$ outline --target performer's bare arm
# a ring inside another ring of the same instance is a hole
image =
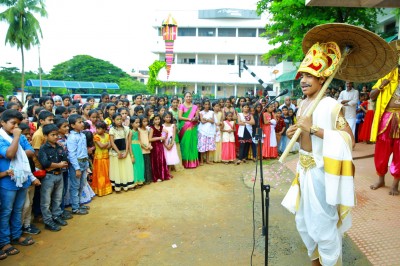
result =
[[[355,139],[353,134],[351,128],[347,122],[345,118],[342,110],[341,110],[337,119],[336,124],[336,128],[339,130],[347,132],[350,135],[352,140],[352,145],[354,149],[355,143]]]
[[[384,87],[390,83],[390,81],[386,79],[384,79],[381,84],[378,88],[374,87],[371,92],[370,95],[371,100],[375,101],[379,95],[380,91],[384,89]]]

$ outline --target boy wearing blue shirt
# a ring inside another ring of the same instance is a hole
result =
[[[16,110],[9,109],[3,112],[1,117],[0,142],[0,176],[4,176],[0,180],[0,250],[8,255],[14,255],[20,252],[12,245],[22,245],[26,246],[34,244],[32,237],[22,237],[22,211],[26,196],[27,189],[31,184],[31,180],[35,184],[40,184],[39,180],[35,179],[31,173],[28,158],[34,156],[34,151],[25,136],[21,135],[21,130],[18,126],[23,119],[22,114]]]
[[[82,132],[84,128],[84,124],[83,120],[81,116],[76,114],[72,114],[68,119],[71,130],[67,140],[68,158],[70,163],[69,170],[69,175],[70,193],[72,209],[72,214],[83,215],[88,214],[89,207],[84,205],[80,206],[80,202],[79,199],[82,192],[83,187],[85,183],[84,181],[87,177],[87,170],[89,166],[88,152],[87,148],[86,137]]]

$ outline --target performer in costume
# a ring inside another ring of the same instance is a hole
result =
[[[376,98],[376,107],[371,132],[371,136],[370,141],[376,141],[374,160],[377,174],[379,179],[378,182],[370,186],[371,189],[375,190],[381,187],[385,186],[385,176],[388,170],[388,164],[391,153],[393,157],[390,167],[390,172],[394,178],[389,194],[392,195],[398,195],[399,193],[398,187],[400,178],[400,81],[400,59],[399,57],[398,67],[395,67],[391,72],[381,79],[374,85],[370,94],[370,99],[375,100]],[[396,41],[396,47],[399,54],[400,54],[400,41]]]
[[[286,132],[290,139],[298,128],[302,130],[299,140],[301,149],[299,153],[300,157],[297,167],[297,173],[292,185],[281,204],[296,215],[296,227],[306,247],[313,265],[341,265],[342,243],[342,234],[351,227],[350,209],[355,203],[354,185],[353,181],[354,171],[351,152],[354,141],[352,131],[345,119],[342,110],[343,106],[330,97],[326,97],[321,100],[310,118],[305,116],[326,80],[334,71],[340,59],[341,55],[338,45],[333,42],[314,44],[308,52],[298,71],[297,78],[301,78],[300,84],[303,92],[307,98],[301,102],[297,114],[297,124],[290,126]]]

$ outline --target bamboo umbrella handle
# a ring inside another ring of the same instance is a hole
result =
[[[314,111],[325,94],[326,90],[330,84],[337,72],[345,58],[349,53],[351,48],[346,46],[338,63],[333,73],[332,73],[324,84],[322,88],[319,92],[316,98],[313,102],[310,109],[306,112],[305,116],[311,116]],[[296,142],[300,135],[302,130],[298,128],[295,133],[286,147],[279,160],[279,162],[283,163]]]

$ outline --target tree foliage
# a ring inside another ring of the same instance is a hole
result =
[[[294,0],[260,0],[257,4],[257,12],[260,14],[267,12],[270,18],[269,22],[266,26],[265,37],[269,38],[269,44],[277,46],[262,57],[267,62],[271,57],[275,57],[280,61],[286,60],[289,61],[301,61],[304,56],[302,50],[302,41],[304,36],[309,30],[315,26],[328,23],[346,23],[363,27],[369,30],[373,30],[377,23],[377,14],[382,10],[373,8],[356,8],[334,7],[315,7],[305,6],[304,1]]]
[[[47,16],[47,13],[45,9],[45,5],[43,0],[0,0],[0,4],[8,7],[4,12],[0,13],[0,21],[4,21],[8,23],[9,26],[6,34],[5,43],[9,43],[11,47],[16,46],[21,51],[22,65],[21,85],[22,93],[22,98],[24,98],[24,74],[25,76],[24,67],[24,49],[28,50],[33,46],[39,44],[42,37],[42,33],[39,22],[35,17],[34,14],[38,14],[43,17]]]
[[[120,78],[118,84],[120,88],[119,94],[132,94],[141,93],[148,94],[147,88],[146,85],[129,77]]]
[[[0,77],[0,94],[4,96],[11,94],[12,94],[13,84],[8,80],[5,77],[1,76]]]
[[[115,66],[109,62],[87,55],[76,55],[71,59],[54,66],[50,72],[49,79],[57,80],[80,81],[103,82],[118,83],[121,78],[129,78],[129,75],[121,69]]]
[[[0,72],[0,77],[4,77],[4,79],[9,81],[12,85],[12,89],[16,89],[20,88],[21,83],[20,85],[22,75],[20,71],[17,67],[1,67]],[[27,71],[29,72],[25,72],[25,78],[26,80],[31,79],[39,79],[39,74],[31,71]],[[46,74],[44,74],[42,79],[46,79]]]

